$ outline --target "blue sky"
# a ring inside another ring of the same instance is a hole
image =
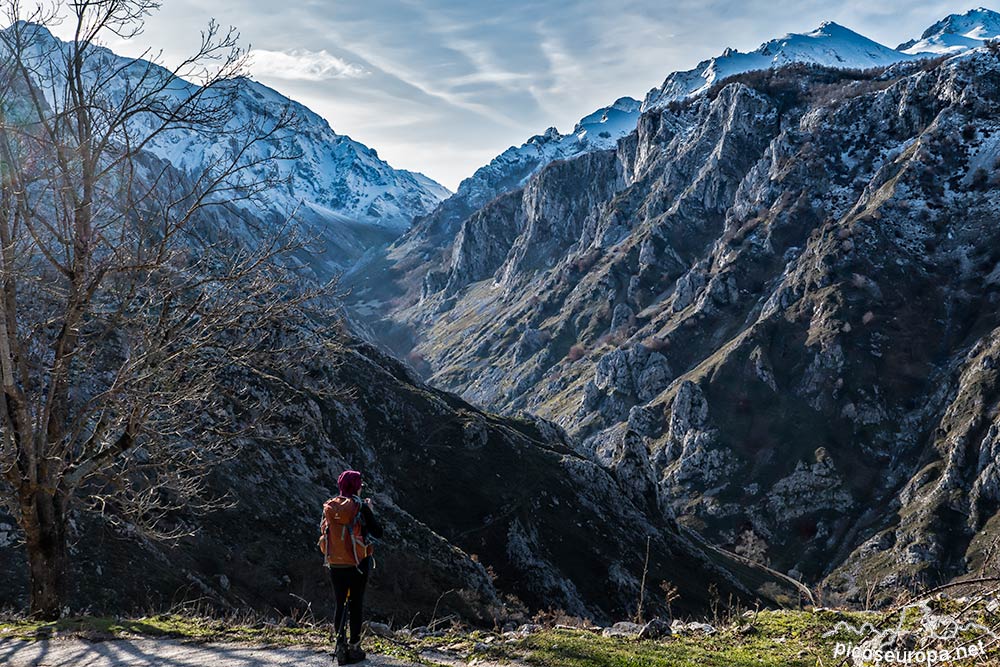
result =
[[[168,0],[149,18],[145,33],[130,43],[108,41],[108,45],[123,54],[136,54],[148,45],[163,49],[167,62],[191,51],[209,18],[237,27],[254,51],[253,75],[260,81],[301,102],[328,119],[335,130],[377,149],[393,166],[421,171],[454,190],[460,180],[510,145],[517,144],[552,125],[568,132],[580,117],[625,95],[640,98],[672,71],[689,68],[729,47],[750,51],[771,37],[814,29],[822,20],[833,20],[894,48],[949,13],[964,12],[977,4],[918,0],[776,2],[772,0],[577,0],[428,0],[268,0]]]

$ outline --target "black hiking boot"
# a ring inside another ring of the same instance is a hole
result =
[[[348,643],[346,638],[338,638],[336,645],[334,656],[338,665],[344,665],[349,664],[348,655]]]
[[[360,642],[349,645],[347,651],[347,660],[349,664],[363,661],[366,657],[366,652],[360,647]]]

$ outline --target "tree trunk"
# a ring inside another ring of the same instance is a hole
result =
[[[36,489],[22,505],[22,513],[29,570],[30,592],[30,615],[50,621],[58,619],[65,601],[68,564],[65,506],[65,500],[61,492],[51,493]]]

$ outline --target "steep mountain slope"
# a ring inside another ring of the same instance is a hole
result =
[[[643,103],[643,112],[704,91],[725,78],[749,71],[780,67],[794,63],[811,64],[835,68],[864,69],[884,67],[907,59],[911,56],[882,45],[834,22],[824,22],[815,30],[802,34],[790,33],[781,38],[766,42],[753,52],[743,53],[729,48],[720,56],[701,62],[693,69],[669,75],[660,88],[655,88],[648,93]]]
[[[461,183],[455,195],[447,199],[429,215],[417,221],[411,230],[386,248],[374,249],[349,269],[344,278],[351,291],[348,299],[355,307],[354,312],[366,319],[383,311],[383,303],[404,296],[407,300],[419,296],[429,266],[435,263],[420,260],[435,257],[451,243],[463,220],[500,194],[519,187],[534,174],[555,160],[569,159],[589,152],[614,148],[618,140],[633,131],[639,115],[639,101],[625,97],[588,115],[577,123],[572,133],[563,136],[554,126],[517,147],[510,147]],[[407,348],[409,337],[403,330],[384,335],[386,339],[397,339],[401,348]]]
[[[905,62],[867,74],[798,65],[742,75],[684,104],[651,108],[639,120],[638,131],[611,150],[551,164],[522,187],[502,195],[464,220],[452,246],[432,257],[420,299],[398,302],[382,332],[395,325],[416,339],[412,355],[439,384],[478,403],[509,411],[526,410],[558,421],[583,448],[674,509],[682,522],[751,557],[853,596],[870,584],[890,588],[955,576],[986,563],[993,543],[1000,484],[994,465],[996,406],[994,363],[997,243],[994,221],[1000,198],[996,177],[1000,130],[992,111],[1000,99],[1000,62],[991,50],[981,49],[944,61]]]
[[[129,525],[76,515],[72,553],[73,607],[121,613],[167,607],[192,598],[216,606],[247,606],[284,613],[308,604],[316,614],[332,612],[329,585],[315,546],[320,508],[335,488],[337,475],[348,465],[362,470],[387,534],[378,547],[369,604],[377,616],[422,622],[454,612],[485,622],[551,609],[608,620],[633,614],[644,565],[647,536],[651,541],[647,586],[673,581],[682,596],[673,606],[694,612],[708,608],[711,584],[724,599],[796,601],[798,591],[769,572],[700,546],[668,517],[653,497],[638,495],[590,458],[571,449],[557,429],[543,422],[499,418],[411,379],[406,368],[363,343],[354,342],[337,360],[291,371],[274,383],[246,373],[231,378],[234,387],[283,406],[280,423],[258,424],[236,458],[217,466],[211,488],[236,502],[231,509],[198,518],[181,511],[170,519],[198,533],[171,546],[147,541]],[[0,605],[22,606],[26,594],[24,567],[15,531],[0,518],[0,569],[7,574]],[[258,418],[233,401],[232,418],[249,426]],[[353,400],[328,396],[331,386],[353,389]],[[659,596],[647,595],[647,610],[661,609]]]
[[[325,260],[314,267],[323,278],[352,261],[370,247],[387,242],[407,229],[415,217],[426,214],[451,193],[424,175],[394,169],[378,158],[376,151],[335,132],[324,119],[302,105],[261,84],[244,78],[228,80],[207,95],[210,105],[223,100],[229,108],[224,123],[214,127],[176,128],[144,145],[144,150],[183,171],[195,174],[211,171],[230,159],[231,139],[268,129],[260,124],[262,118],[273,124],[280,118],[288,118],[289,126],[252,143],[240,159],[259,165],[245,175],[248,182],[272,179],[282,185],[236,205],[251,217],[277,224],[294,214],[309,238],[313,238]],[[142,90],[158,90],[158,110],[136,116],[131,123],[132,143],[141,140],[172,105],[184,105],[198,87],[152,63],[120,57],[104,47],[92,46],[95,52],[86,59],[90,76],[111,79],[99,103],[113,106]],[[51,107],[63,102],[52,98],[55,88],[46,85],[68,48],[44,27],[21,23],[4,29],[10,40],[17,30],[29,47],[26,57]],[[274,154],[295,157],[274,162],[265,158]]]
[[[953,14],[928,28],[919,39],[909,41],[898,46],[898,50],[908,54],[931,53],[951,55],[982,46],[984,41],[1000,37],[1000,13],[981,7],[962,14]]]

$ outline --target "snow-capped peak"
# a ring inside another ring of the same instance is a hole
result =
[[[641,105],[639,101],[629,97],[621,97],[611,105],[597,110],[581,119],[574,128],[573,134],[580,139],[586,139],[596,146],[607,148],[613,147],[619,138],[628,134],[635,128]]]
[[[670,74],[661,87],[649,91],[643,104],[643,110],[663,106],[671,101],[684,98],[706,90],[715,83],[730,76],[750,71],[779,67],[794,63],[804,63],[847,69],[866,69],[891,65],[911,57],[870,39],[834,22],[826,21],[814,30],[804,33],[790,33],[780,38],[766,42],[753,52],[743,53],[728,47],[720,56],[701,62],[694,69]]]
[[[619,140],[636,129],[641,105],[639,101],[629,97],[622,97],[609,106],[600,108],[584,117],[576,124],[572,132],[564,135],[554,127],[549,127],[544,133],[533,136],[520,146],[512,146],[475,172],[472,176],[462,181],[456,195],[462,197],[475,209],[504,190],[514,187],[554,160],[567,159],[589,152],[614,148]]]
[[[928,53],[951,55],[982,46],[985,41],[1000,37],[1000,13],[983,7],[967,11],[963,14],[952,14],[931,26],[916,40],[911,40],[899,45],[898,50],[908,54],[921,54]]]
[[[327,121],[303,105],[256,81],[242,78],[231,124],[233,133],[252,117],[279,113],[287,108],[295,119],[294,131],[287,132],[277,140],[298,157],[292,161],[282,161],[274,165],[280,176],[289,180],[288,187],[267,193],[272,206],[283,211],[309,211],[332,222],[350,221],[399,231],[405,230],[416,216],[425,214],[451,193],[424,175],[395,169],[379,158],[376,150],[333,131]],[[149,149],[183,169],[197,170],[201,164],[217,158],[217,147],[196,132],[172,132],[153,144]],[[272,150],[272,146],[264,145],[263,150]]]

